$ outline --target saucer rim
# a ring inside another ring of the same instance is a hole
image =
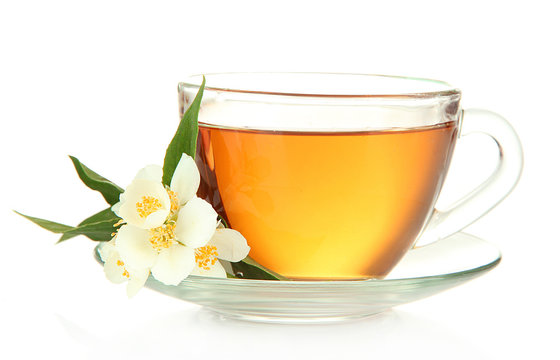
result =
[[[263,286],[278,287],[307,288],[311,286],[330,287],[344,288],[345,287],[353,287],[365,284],[373,286],[377,286],[392,285],[416,280],[419,281],[427,281],[444,279],[448,280],[456,278],[472,276],[473,274],[482,273],[490,270],[497,266],[502,260],[502,254],[496,246],[476,236],[463,232],[459,232],[449,236],[465,235],[483,242],[487,245],[494,247],[498,256],[491,261],[483,265],[459,271],[439,274],[414,277],[406,277],[390,279],[379,279],[335,280],[271,280],[228,278],[209,277],[197,275],[190,275],[178,284],[179,287],[191,284],[198,284],[202,283],[207,284],[248,287],[259,287]],[[99,264],[104,264],[99,254],[100,243],[94,247],[94,257]],[[147,282],[156,281],[151,274]],[[411,251],[415,251],[414,247]]]

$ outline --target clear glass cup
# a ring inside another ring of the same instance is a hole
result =
[[[289,278],[305,280],[384,278],[412,246],[421,246],[452,235],[481,217],[507,196],[517,183],[522,169],[523,157],[519,139],[505,119],[487,110],[462,110],[460,104],[461,92],[447,83],[433,80],[390,76],[350,74],[288,73],[231,73],[206,75],[206,86],[199,115],[200,129],[196,160],[201,173],[200,196],[209,201],[232,227],[243,234],[251,247],[250,256],[263,265]],[[485,133],[499,145],[499,159],[494,173],[479,186],[448,209],[438,211],[436,203],[446,175],[457,139],[474,132]],[[179,84],[179,100],[181,117],[194,97],[202,81],[200,74]]]

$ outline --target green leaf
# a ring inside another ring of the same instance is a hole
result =
[[[202,83],[194,100],[187,110],[182,118],[175,134],[167,148],[164,160],[163,173],[162,181],[164,185],[170,185],[171,179],[183,153],[188,155],[195,159],[196,151],[196,146],[198,134],[198,115],[205,85],[205,78],[203,77]]]
[[[236,277],[247,279],[274,280],[289,280],[289,279],[266,268],[256,262],[256,261],[249,257],[247,257],[239,262],[231,263],[233,271]]]
[[[218,215],[219,221],[223,224],[225,228],[230,228],[227,222],[224,217],[219,214]]]
[[[86,186],[93,190],[99,191],[110,205],[116,204],[119,200],[119,196],[124,190],[112,182],[96,173],[87,167],[83,164],[76,158],[72,156],[69,156],[71,159],[78,174],[80,178]]]
[[[87,218],[80,223],[78,227],[107,220],[112,222],[113,224],[118,222],[121,219],[110,209],[112,208],[107,208]],[[64,241],[79,235],[74,233],[64,233],[58,242]],[[111,233],[115,231],[114,227],[111,232]]]
[[[86,236],[92,240],[97,241],[108,241],[112,239],[112,234],[116,231],[117,227],[114,227],[115,221],[111,220],[105,220],[97,222],[81,225],[66,231],[65,230],[64,235],[68,236],[65,239],[61,238],[58,242],[64,241],[68,239],[78,235],[82,235]]]
[[[45,229],[54,233],[63,233],[72,229],[73,229],[73,227],[43,219],[29,216],[21,213],[17,211],[13,211],[16,213],[26,218],[34,223],[39,226]]]
[[[83,225],[96,222],[107,220],[112,220],[115,222],[119,221],[120,219],[111,209],[111,207],[108,208],[103,210],[89,217],[82,221],[79,225]]]
[[[110,235],[118,229],[113,225],[119,220],[110,219],[102,220],[74,227],[54,222],[47,220],[29,216],[15,211],[18,214],[24,217],[43,228],[54,233],[61,233],[65,235],[57,242],[60,242],[79,235],[84,235],[95,241],[110,241],[113,235]]]

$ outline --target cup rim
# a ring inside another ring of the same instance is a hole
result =
[[[201,86],[203,75],[206,79],[205,91],[210,91],[237,94],[275,96],[284,97],[319,98],[348,99],[421,99],[460,96],[462,92],[457,88],[444,81],[420,77],[375,74],[357,73],[319,72],[224,72],[220,73],[212,73],[191,75],[183,82],[179,82],[179,88],[186,87],[197,88]],[[245,89],[233,86],[222,86],[212,85],[212,81],[214,77],[235,76],[310,76],[352,77],[366,77],[369,79],[390,79],[396,81],[412,83],[411,82],[421,83],[428,86],[437,87],[442,88],[437,90],[391,92],[381,93],[377,92],[365,93],[326,93],[295,91],[282,91]]]

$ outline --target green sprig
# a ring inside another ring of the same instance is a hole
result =
[[[177,130],[166,151],[163,168],[163,184],[170,185],[171,179],[183,153],[189,155],[195,160],[198,134],[198,116],[205,84],[204,78],[195,98],[180,121]],[[117,230],[121,219],[109,207],[85,219],[75,227],[15,212],[43,228],[54,233],[62,234],[57,243],[63,242],[76,236],[83,235],[95,241],[109,241]],[[93,190],[100,192],[109,205],[113,205],[118,202],[123,189],[109,180],[93,171],[82,163],[75,156],[70,156],[78,176],[86,186]],[[228,273],[228,278],[236,278],[274,280],[289,280],[284,277],[262,266],[249,257],[235,263],[231,263],[233,274]],[[221,221],[227,228],[228,225],[223,217],[219,215]]]
[[[175,134],[167,148],[164,160],[162,181],[164,185],[170,185],[171,179],[183,153],[188,155],[195,159],[198,133],[198,115],[205,85],[205,78],[203,77],[202,83],[195,98],[192,103],[184,114],[182,118]]]

